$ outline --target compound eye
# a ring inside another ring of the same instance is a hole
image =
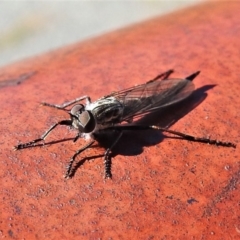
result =
[[[81,132],[88,133],[93,131],[95,127],[95,120],[92,114],[90,113],[92,112],[87,111],[83,111],[78,117],[79,124],[79,128],[83,128],[79,130],[81,130]]]
[[[81,113],[78,118],[79,122],[82,126],[84,129],[85,129],[90,122],[91,118],[91,117],[88,111],[85,111]]]
[[[78,105],[73,106],[70,112],[72,114],[70,115],[75,115],[75,116],[82,113],[83,110],[84,112],[84,106],[82,104],[78,104]]]

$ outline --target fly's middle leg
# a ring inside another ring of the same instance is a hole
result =
[[[122,131],[119,131],[119,134],[117,138],[109,148],[105,151],[104,156],[105,173],[105,180],[106,178],[110,178],[112,177],[111,170],[111,162],[110,155],[111,151],[113,148],[117,143],[121,137],[123,133]]]
[[[67,166],[67,170],[64,177],[67,179],[72,177],[74,173],[73,166],[74,163],[77,156],[91,146],[95,141],[96,140],[93,140],[78,150],[76,152],[71,158]]]

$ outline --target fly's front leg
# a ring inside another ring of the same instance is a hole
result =
[[[57,123],[56,123],[49,128],[41,137],[32,141],[26,143],[20,144],[14,147],[14,150],[18,150],[31,147],[35,146],[35,144],[41,141],[44,141],[45,139],[51,131],[59,125],[64,125],[71,126],[71,121],[69,120],[65,120],[61,121]]]
[[[73,163],[74,163],[77,156],[92,145],[95,141],[96,140],[93,140],[81,148],[77,151],[76,152],[71,158],[67,166],[67,170],[64,177],[67,179],[71,178],[73,176],[74,172],[73,167]]]
[[[44,106],[52,107],[55,108],[63,110],[65,110],[65,108],[71,105],[73,105],[73,104],[83,100],[86,99],[86,104],[92,103],[91,102],[91,100],[89,96],[83,96],[78,98],[77,98],[71,101],[69,101],[59,105],[57,104],[51,104],[44,102],[40,103]]]
[[[106,178],[110,178],[112,177],[111,170],[111,164],[110,153],[113,148],[117,143],[121,137],[123,132],[121,131],[120,131],[118,136],[117,138],[110,147],[110,148],[107,149],[104,154],[104,158],[105,174],[105,180]]]

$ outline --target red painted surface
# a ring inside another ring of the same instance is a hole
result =
[[[126,136],[116,149],[112,164],[113,180],[103,180],[104,171],[102,157],[86,163],[78,169],[73,179],[64,180],[65,166],[69,159],[85,140],[80,140],[76,143],[70,141],[14,152],[11,146],[37,138],[52,124],[61,119],[68,118],[67,114],[61,111],[39,106],[40,102],[60,103],[88,93],[93,100],[111,92],[142,83],[171,68],[175,69],[174,77],[185,77],[197,70],[201,70],[201,74],[194,80],[197,91],[189,100],[179,107],[175,107],[175,113],[157,114],[149,120],[157,124],[169,124],[173,120],[178,121],[170,128],[198,136],[206,136],[239,144],[240,68],[240,24],[239,13],[240,4],[236,2],[207,3],[161,17],[84,42],[69,46],[53,52],[9,66],[0,70],[1,134],[0,171],[1,180],[0,199],[0,237],[8,239],[83,239],[184,239],[194,237],[198,239],[237,239],[240,235],[239,185],[240,181],[240,161],[239,146],[235,149],[213,146],[174,139],[163,138],[160,133],[149,131]],[[47,142],[75,136],[72,131],[60,126],[47,140]],[[94,147],[83,153],[82,157],[103,154],[104,148]]]

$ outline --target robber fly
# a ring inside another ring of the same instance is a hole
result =
[[[41,137],[27,143],[20,144],[14,147],[17,150],[32,147],[36,145],[36,143],[44,141],[48,134],[59,125],[64,125],[72,127],[77,130],[77,134],[74,139],[74,143],[79,138],[90,138],[91,140],[74,154],[70,160],[66,170],[65,178],[69,178],[73,176],[74,166],[74,162],[77,156],[92,145],[96,140],[96,135],[108,131],[116,131],[118,134],[116,138],[112,143],[110,147],[106,149],[104,156],[105,174],[105,178],[111,178],[111,166],[110,153],[121,137],[124,131],[129,130],[142,130],[153,129],[179,136],[184,139],[192,141],[218,145],[222,146],[235,148],[237,146],[230,142],[225,142],[203,138],[195,137],[190,135],[153,125],[149,126],[131,124],[135,119],[173,104],[177,103],[191,95],[194,90],[194,85],[192,81],[200,72],[199,71],[183,79],[168,79],[169,75],[173,72],[173,69],[159,75],[153,79],[143,84],[132,87],[127,89],[112,93],[101,98],[94,102],[91,101],[89,96],[83,96],[61,105],[55,105],[47,103],[42,103],[43,105],[67,111],[70,115],[70,119],[60,121],[51,126]],[[83,100],[87,101],[85,105],[78,103]],[[65,109],[73,104],[73,107],[69,110]],[[120,124],[125,122],[127,124]]]

